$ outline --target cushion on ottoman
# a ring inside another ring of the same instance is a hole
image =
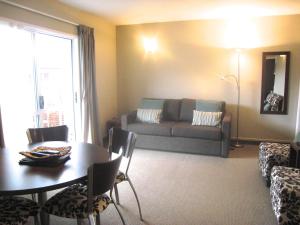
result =
[[[290,144],[273,143],[265,142],[261,142],[259,146],[259,164],[263,178],[266,180],[268,187],[270,184],[270,179],[271,171],[273,166],[287,166],[288,164],[289,154],[290,148]]]
[[[274,166],[272,170],[271,177],[271,185],[270,190],[272,205],[273,210],[277,219],[278,225],[287,225],[300,224],[300,170],[295,168],[286,167],[280,166]]]

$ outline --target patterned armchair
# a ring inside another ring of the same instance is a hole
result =
[[[273,92],[272,92],[268,94],[264,102],[264,111],[273,111],[275,112],[282,111],[283,101],[283,96],[280,95]]]

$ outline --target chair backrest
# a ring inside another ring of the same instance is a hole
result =
[[[134,132],[127,131],[120,128],[111,128],[109,131],[109,141],[108,148],[110,155],[113,151],[115,153],[119,152],[119,149],[122,148],[123,150],[123,156],[127,158],[129,158],[126,170],[126,174],[127,174],[131,159],[135,146],[135,144],[137,136]]]
[[[115,159],[106,162],[100,163],[96,163],[92,165],[88,168],[88,212],[92,212],[93,208],[93,204],[94,196],[101,195],[110,190],[112,193],[112,191],[117,173],[118,173],[122,158],[122,156],[123,152],[121,148],[119,154]]]
[[[39,142],[48,141],[67,141],[68,139],[68,128],[66,125],[62,125],[62,126],[51,127],[45,128],[31,128],[27,129],[26,133],[30,144]]]

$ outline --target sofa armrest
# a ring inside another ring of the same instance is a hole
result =
[[[230,148],[231,140],[231,122],[232,118],[231,113],[225,113],[224,117],[222,121],[222,128],[221,126],[222,132],[222,141],[221,156],[224,157],[228,157],[229,152]]]
[[[132,123],[136,121],[137,114],[137,110],[131,112],[130,113],[124,114],[121,117],[121,128],[125,130],[127,130],[128,126],[128,124]]]

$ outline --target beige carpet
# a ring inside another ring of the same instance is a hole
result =
[[[132,192],[128,183],[119,185],[121,205],[121,210],[128,225],[239,225],[276,225],[276,221],[271,208],[269,190],[265,185],[261,177],[258,167],[257,150],[257,146],[249,145],[241,149],[231,151],[229,158],[222,158],[216,157],[157,151],[142,150],[137,149],[134,154],[130,171],[131,178],[135,186],[141,201],[144,223],[139,220],[137,205]],[[101,216],[101,224],[110,225],[122,224],[112,204]],[[64,219],[51,216],[51,225],[63,225],[76,224],[76,220]]]

